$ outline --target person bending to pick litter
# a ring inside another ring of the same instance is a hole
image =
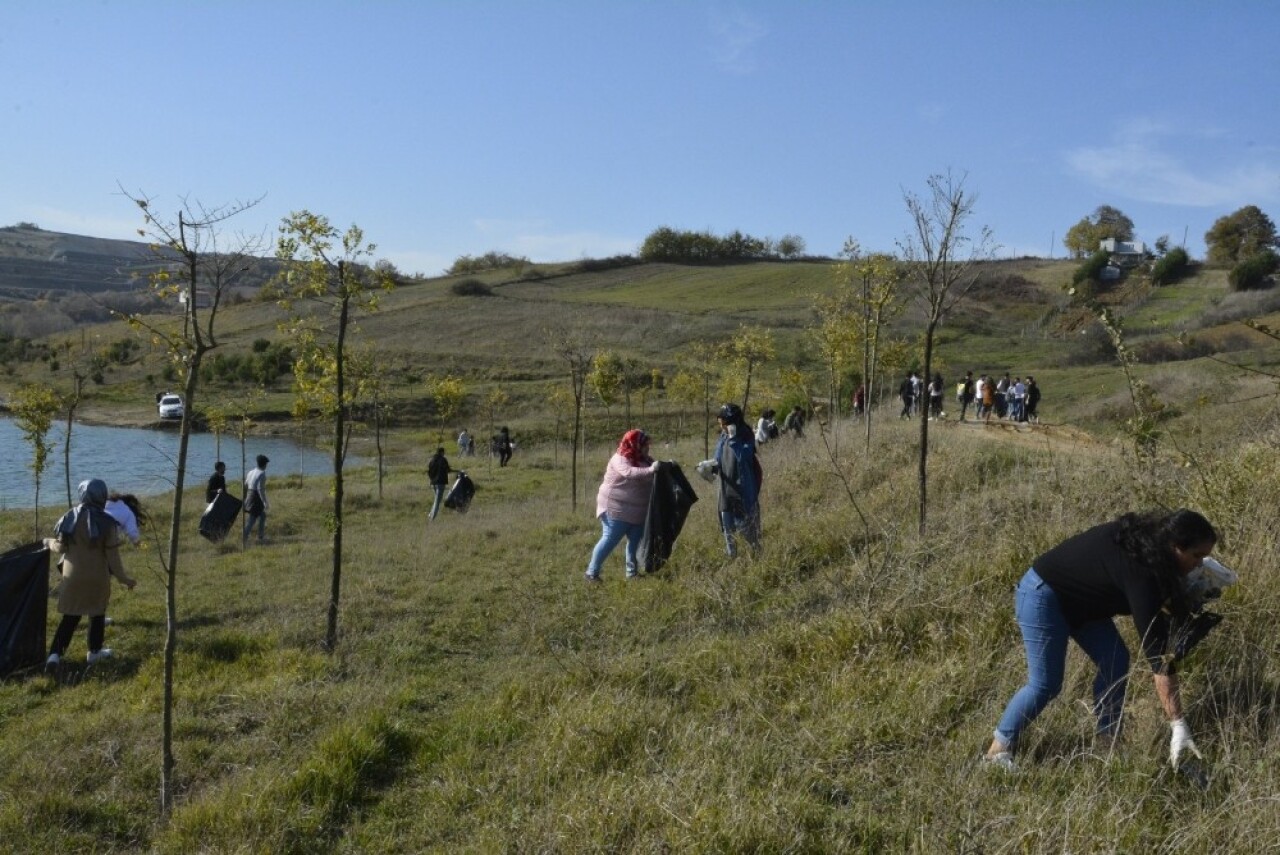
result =
[[[1180,509],[1171,513],[1129,514],[1071,537],[1037,558],[1016,587],[1015,612],[1025,646],[1029,674],[1027,683],[1008,702],[983,761],[1009,769],[1019,736],[1062,688],[1068,640],[1074,640],[1098,667],[1093,687],[1098,736],[1109,743],[1120,733],[1130,654],[1112,620],[1116,615],[1131,614],[1144,652],[1153,673],[1157,695],[1171,727],[1170,762],[1176,767],[1185,752],[1200,756],[1183,716],[1178,681],[1170,652],[1171,620],[1185,622],[1191,611],[1184,578],[1200,567],[1219,539],[1208,519],[1191,510]]]

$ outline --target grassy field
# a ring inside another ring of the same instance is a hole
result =
[[[1280,640],[1270,631],[1280,598],[1274,518],[1280,491],[1275,384],[1205,359],[1142,367],[1170,411],[1155,461],[1135,458],[1118,425],[1127,393],[1117,367],[1067,364],[1068,343],[1013,322],[950,341],[943,350],[949,376],[968,368],[1033,373],[1047,385],[1042,426],[933,424],[928,536],[917,534],[916,426],[878,412],[870,450],[849,420],[763,448],[765,549],[761,557],[726,560],[715,523],[713,487],[706,485],[670,565],[657,576],[626,582],[616,553],[597,587],[580,580],[599,526],[591,519],[595,488],[611,444],[593,441],[577,510],[570,508],[566,451],[549,440],[526,443],[505,470],[480,459],[467,465],[480,487],[472,512],[426,521],[425,463],[438,428],[429,422],[399,428],[383,496],[369,470],[350,473],[340,646],[322,653],[329,575],[326,483],[274,479],[267,547],[212,546],[194,535],[195,512],[183,523],[176,692],[179,805],[167,819],[157,816],[164,595],[157,541],[125,554],[140,587],[114,593],[108,639],[119,658],[86,671],[82,630],[60,675],[18,674],[0,687],[0,850],[19,852],[1262,852],[1280,836],[1275,808]],[[1185,665],[1184,705],[1212,776],[1204,791],[1167,769],[1167,734],[1148,677],[1134,672],[1127,736],[1113,753],[1095,747],[1087,706],[1091,673],[1074,650],[1063,695],[1028,731],[1019,774],[986,771],[976,763],[1004,702],[1025,675],[1010,588],[1037,553],[1069,534],[1132,507],[1197,507],[1224,532],[1218,554],[1244,577],[1219,606],[1227,618]],[[364,331],[403,378],[452,359],[475,389],[526,385],[528,392],[503,421],[532,429],[547,418],[536,402],[555,375],[555,360],[532,331],[557,320],[606,336],[635,335],[635,355],[662,361],[685,341],[776,317],[778,335],[803,336],[804,300],[766,305],[778,289],[755,285],[758,298],[725,308],[726,295],[749,291],[736,269],[727,288],[678,269],[611,273],[598,291],[573,279],[493,285],[497,297],[458,299],[440,281],[399,289]],[[658,456],[690,466],[703,456],[699,424],[657,419]],[[269,307],[239,307],[228,348],[273,335]],[[1054,303],[1053,271],[1039,268],[1044,296],[994,318],[1043,314]],[[29,514],[0,515],[4,543],[26,540]],[[805,287],[803,268],[761,264],[757,272]],[[601,437],[622,432],[621,414],[593,411]],[[123,388],[156,368],[138,365],[115,374]],[[167,531],[164,497],[154,498],[155,531]],[[1262,349],[1237,356],[1262,365],[1275,355]],[[404,378],[403,399],[422,394]]]

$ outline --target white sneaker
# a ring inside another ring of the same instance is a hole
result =
[[[87,663],[91,665],[101,660],[111,658],[113,655],[113,649],[104,647],[98,651],[90,651],[87,655]]]
[[[51,653],[47,658],[45,666],[46,670],[51,670],[57,668],[60,664],[60,655],[56,653]]]
[[[110,626],[114,623],[113,619],[109,616],[104,616],[104,626]]]

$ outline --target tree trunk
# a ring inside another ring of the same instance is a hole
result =
[[[921,536],[925,535],[927,527],[927,508],[928,478],[927,473],[929,426],[929,404],[928,385],[931,374],[932,351],[937,321],[932,319],[926,327],[925,337],[923,377],[922,388],[924,392],[925,404],[920,407],[920,439],[918,473],[919,495],[919,520],[918,531]]]
[[[334,483],[331,592],[329,605],[325,647],[330,652],[336,650],[338,638],[338,619],[342,569],[343,513],[343,447],[345,415],[344,352],[346,335],[349,318],[349,297],[344,296],[341,303],[335,352],[336,411],[334,422],[333,476]],[[340,261],[338,265],[339,282],[344,283],[346,272],[344,263]]]

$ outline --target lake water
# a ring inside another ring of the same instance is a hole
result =
[[[177,430],[156,430],[75,424],[72,431],[71,476],[73,495],[77,484],[91,477],[104,480],[110,490],[144,496],[172,491],[180,437]],[[31,468],[32,448],[11,418],[0,418],[0,509],[31,508],[34,504],[34,480]],[[332,472],[332,462],[327,450],[304,447],[292,439],[277,437],[249,437],[245,447],[248,468],[253,468],[253,458],[262,453],[270,457],[269,473],[273,476],[296,474],[312,475]],[[65,507],[66,493],[63,459],[64,425],[55,425],[47,437],[54,445],[41,480],[41,506]],[[218,458],[214,434],[194,433],[189,437],[186,487],[203,486]],[[222,460],[227,463],[227,484],[236,486],[242,479],[239,439],[223,435],[221,443]],[[359,463],[349,457],[348,464]]]

